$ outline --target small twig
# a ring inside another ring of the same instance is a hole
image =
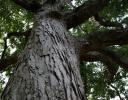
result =
[[[110,86],[115,90],[120,99],[120,100],[124,100],[121,96],[119,91],[116,87],[111,84]]]
[[[3,59],[5,55],[7,47],[7,38],[4,38],[4,49],[1,56],[1,59]]]
[[[90,34],[84,30],[79,24],[78,26],[79,30],[84,34],[88,34],[86,35]]]

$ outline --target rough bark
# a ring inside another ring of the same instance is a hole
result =
[[[75,43],[74,39],[70,36],[69,35],[66,29],[66,26],[61,17],[57,17],[54,15],[58,16],[59,12],[54,12],[42,11],[37,14],[35,21],[34,27],[32,30],[31,35],[24,51],[20,58],[20,59],[17,66],[14,71],[14,72],[9,81],[1,97],[1,100],[85,100],[84,95],[83,84],[80,76],[79,67],[79,59],[77,51],[76,53]]]

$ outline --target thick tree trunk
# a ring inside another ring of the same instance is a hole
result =
[[[79,70],[79,60],[78,53],[76,53],[75,42],[68,33],[66,27],[66,26],[62,19],[55,18],[55,17],[58,13],[54,13],[52,17],[47,17],[45,16],[41,13],[38,14],[36,22],[32,31],[32,33],[24,51],[18,64],[17,68],[15,68],[14,73],[11,77],[1,97],[2,100],[85,100],[83,86]]]

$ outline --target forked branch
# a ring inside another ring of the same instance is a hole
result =
[[[89,35],[84,37],[78,38],[78,41],[81,46],[81,51],[86,52],[90,51],[94,51],[100,49],[110,46],[115,45],[123,45],[128,44],[128,29],[123,29],[119,30],[113,30],[102,32],[95,32],[89,33]]]
[[[109,83],[113,81],[114,77],[116,74],[118,70],[118,66],[116,66],[116,63],[112,57],[111,59],[111,56],[104,55],[104,54],[98,51],[93,51],[89,52],[85,54],[80,55],[80,60],[83,61],[87,61],[91,62],[98,61],[102,62],[106,67],[109,73],[108,72],[109,76],[108,74],[107,79]]]
[[[14,3],[22,7],[23,8],[32,12],[36,12],[41,6],[34,0],[32,0],[32,2],[28,0],[12,0]]]
[[[65,22],[66,20],[67,28],[69,29],[78,25],[79,25],[90,18],[90,17],[94,15],[103,9],[109,2],[109,0],[90,0],[84,3],[80,6],[76,8],[72,11],[65,13],[64,18]]]
[[[106,66],[108,70],[110,75],[109,76],[109,82],[113,81],[114,77],[116,74],[118,70],[119,66],[120,66],[125,69],[128,70],[128,58],[124,57],[125,56],[120,55],[116,52],[115,52],[108,48],[106,48],[101,50],[95,51],[89,51],[91,52],[81,53],[80,56],[80,60],[83,61],[90,61],[92,62],[97,61],[101,61],[105,66],[106,64]]]

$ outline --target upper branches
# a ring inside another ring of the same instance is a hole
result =
[[[41,6],[41,5],[34,0],[32,0],[32,2],[28,0],[12,0],[13,2],[27,10],[32,11],[30,12],[35,12],[42,7]]]
[[[80,59],[86,61],[100,61],[104,63],[107,67],[109,69],[110,73],[115,71],[115,67],[114,70],[112,66],[117,65],[123,66],[121,67],[127,70],[128,70],[128,58],[125,57],[109,49],[105,49],[106,47],[114,45],[121,45],[128,44],[128,31],[127,29],[121,30],[112,30],[104,32],[97,32],[91,33],[86,37],[79,38],[78,41],[81,46],[80,47]]]
[[[70,0],[12,0],[13,2],[19,5],[25,9],[30,11],[33,12],[37,12],[42,6],[42,5],[46,6],[47,4],[51,6],[53,5],[59,7],[61,9],[62,9],[65,3],[69,3],[72,1]],[[49,8],[48,5],[47,7]]]
[[[76,26],[82,23],[92,16],[96,14],[101,10],[108,4],[109,0],[90,0],[92,1],[88,0],[90,1],[86,2],[72,11],[70,12],[65,13],[64,18],[66,22],[67,26],[68,29]]]
[[[124,29],[120,30],[113,30],[102,32],[95,32],[91,33],[86,37],[79,38],[78,41],[81,45],[81,50],[85,51],[84,52],[96,50],[104,48],[108,46],[117,45],[123,45],[128,43],[128,31],[127,29]]]
[[[95,14],[97,15],[94,15],[95,20],[99,22],[99,24],[105,27],[112,27],[123,28],[123,25],[120,23],[116,22],[112,22],[108,20],[107,20],[104,18],[99,16],[99,14]]]
[[[66,20],[67,27],[68,29],[76,26],[82,23],[86,20],[92,16],[96,14],[101,10],[103,9],[103,7],[107,5],[109,1],[110,0],[88,0],[90,1],[86,2],[80,6],[71,11],[64,14],[64,17],[63,15],[65,22]],[[25,0],[13,0],[14,2],[27,10],[34,12],[35,12],[39,9],[41,8],[41,4],[39,4],[36,0],[32,0],[32,2]]]

